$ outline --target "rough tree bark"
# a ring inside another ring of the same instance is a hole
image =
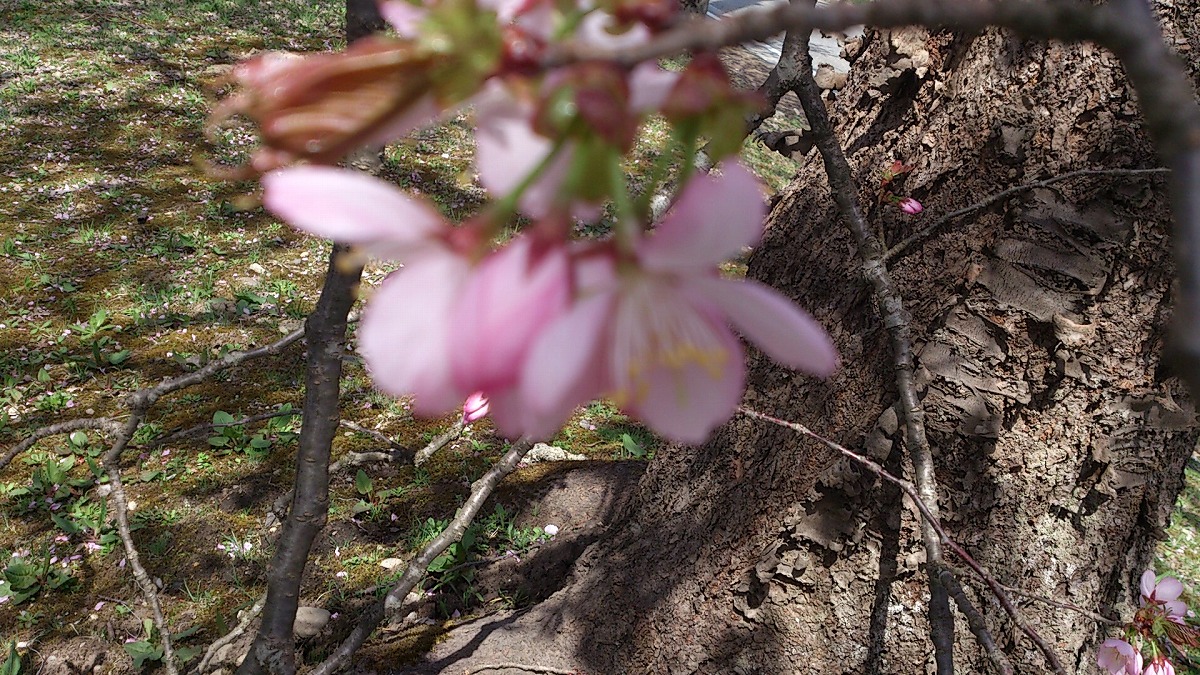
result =
[[[1167,204],[1163,177],[1091,176],[1018,195],[970,216],[897,255],[890,265],[912,316],[920,384],[940,485],[941,512],[949,532],[1009,587],[1089,608],[1126,616],[1140,575],[1167,523],[1196,437],[1192,407],[1178,379],[1160,365],[1172,282]],[[527,640],[536,641],[540,665],[578,667],[597,673],[912,673],[932,669],[923,556],[913,514],[892,488],[787,431],[737,417],[702,448],[668,448],[653,460],[619,529],[579,558],[571,585],[523,615],[502,619],[503,631],[485,628],[468,643],[451,642],[460,666],[529,655]],[[994,30],[975,35],[910,30],[867,34],[865,50],[830,110],[874,223],[890,245],[917,231],[930,220],[1007,188],[1083,168],[1148,168],[1158,165],[1117,61],[1094,46],[1021,42]],[[770,214],[768,234],[751,259],[748,273],[790,293],[828,327],[841,349],[844,369],[828,383],[793,374],[752,353],[747,406],[807,425],[824,435],[875,457],[895,472],[909,472],[895,413],[896,394],[887,337],[860,272],[860,260],[830,198],[821,162],[813,152]],[[1030,621],[1058,648],[1068,669],[1091,674],[1102,628],[1083,616],[1016,597]],[[1041,656],[976,583],[969,592],[1018,672],[1046,672]],[[902,189],[926,204],[925,216],[913,219],[875,201],[879,172],[895,159],[916,165]],[[1178,0],[1157,5],[1168,37],[1190,54],[1200,54],[1196,0]],[[955,655],[959,672],[987,672],[989,667],[960,616]]]

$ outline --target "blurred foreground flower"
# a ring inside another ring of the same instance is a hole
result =
[[[553,433],[573,408],[601,395],[611,395],[620,407],[672,441],[700,443],[732,414],[744,391],[744,363],[741,346],[727,325],[731,323],[778,363],[821,376],[829,376],[837,366],[836,350],[819,324],[774,289],[752,281],[720,278],[718,264],[761,237],[765,206],[758,182],[749,171],[736,162],[725,163],[720,176],[699,176],[690,182],[654,233],[636,243],[632,261],[614,255],[592,262],[590,283],[581,286],[578,302],[539,337],[525,366],[521,394],[530,419],[526,432],[536,436]]]

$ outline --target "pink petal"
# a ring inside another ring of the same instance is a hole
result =
[[[1184,589],[1182,583],[1176,577],[1166,576],[1155,586],[1154,593],[1154,599],[1160,602],[1168,602],[1175,601],[1181,596]]]
[[[1151,598],[1154,593],[1155,587],[1156,576],[1153,571],[1148,569],[1141,575],[1140,582],[1140,592],[1142,599],[1143,606],[1147,600]]]
[[[629,75],[630,97],[630,108],[637,112],[651,112],[659,110],[665,102],[679,77],[679,73],[665,70],[652,61],[646,61],[634,67]]]
[[[446,227],[445,219],[425,201],[407,195],[391,184],[358,171],[320,166],[297,166],[273,171],[263,176],[264,195],[263,202],[267,209],[295,227],[316,235],[351,244],[364,245],[374,253],[394,254],[411,246],[423,245],[429,237]]]
[[[688,289],[693,297],[702,302],[706,299],[717,307],[741,333],[775,361],[787,367],[805,371],[821,377],[828,377],[836,370],[838,363],[837,352],[829,336],[818,322],[775,289],[751,280],[732,280],[713,277],[697,277],[687,279]]]
[[[439,415],[457,408],[467,393],[454,386],[451,379],[448,347],[451,330],[450,312],[471,267],[459,256],[443,253],[423,256],[403,269],[390,275],[368,301],[358,333],[358,343],[374,382],[381,390],[394,396],[415,395],[414,411],[421,415]]]
[[[402,0],[384,0],[378,4],[379,12],[401,38],[416,38],[419,34],[418,27],[428,13],[426,9]]]
[[[533,106],[517,101],[498,84],[486,92],[477,104],[476,163],[481,184],[497,198],[506,196],[520,185],[532,171],[539,166],[553,149],[553,142],[532,130]],[[550,211],[570,164],[571,151],[565,148],[533,185],[526,190],[519,203],[521,210],[533,218],[541,218]]]
[[[613,348],[610,366],[618,404],[643,421],[656,432],[674,441],[695,444],[704,441],[712,430],[731,416],[744,391],[744,362],[740,344],[718,317],[691,303],[688,298],[656,280],[648,280],[623,292],[613,319]]]
[[[766,207],[758,179],[736,160],[720,164],[721,175],[698,175],[687,184],[677,200],[639,250],[639,257],[648,269],[668,271],[708,269],[740,252],[741,248],[755,244],[761,236]]]
[[[455,304],[451,319],[454,332],[450,335],[454,378],[460,387],[470,390],[480,390],[491,393],[515,385],[529,347],[547,324],[565,311],[571,294],[570,271],[565,247],[558,246],[536,251],[538,243],[528,237],[521,237],[484,259],[470,276]]]
[[[432,95],[426,95],[404,109],[401,114],[397,116],[362,141],[362,146],[381,146],[406,136],[416,129],[432,125],[440,118],[446,116],[450,111],[443,110]]]
[[[576,407],[591,400],[611,388],[602,366],[603,352],[608,335],[607,327],[612,310],[613,298],[612,294],[595,294],[578,302],[543,331],[534,344],[523,367],[520,385],[520,396],[527,410],[526,429],[536,437],[546,437],[556,432]]]
[[[463,404],[462,411],[462,420],[464,424],[468,424],[484,417],[488,414],[490,406],[489,399],[481,392],[475,392],[469,396]]]

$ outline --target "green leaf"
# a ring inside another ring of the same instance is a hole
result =
[[[192,660],[201,653],[201,649],[194,647],[180,647],[176,646],[174,652],[178,663],[183,664]]]
[[[230,413],[220,410],[214,413],[212,421],[213,425],[230,425],[236,420]]]
[[[75,431],[69,435],[69,442],[76,446],[86,446],[89,440],[88,435],[82,431]]]
[[[119,365],[128,360],[131,355],[131,350],[121,350],[121,351],[108,355],[107,360],[111,365]]]
[[[162,659],[162,652],[161,648],[150,644],[148,641],[142,640],[142,641],[126,643],[123,646],[125,650],[130,656],[136,669],[141,670],[146,661],[158,661]]]
[[[82,529],[73,521],[58,514],[52,514],[51,517],[54,523],[67,534],[71,535],[79,533]]]
[[[255,435],[250,441],[250,445],[252,448],[261,450],[269,448],[271,445],[271,441],[265,438],[261,435]]]
[[[229,438],[222,436],[213,436],[208,439],[209,445],[215,447],[226,447],[229,442]]]
[[[0,665],[0,675],[17,675],[21,672],[22,666],[21,658],[16,647],[16,641],[9,641],[9,648],[7,657],[4,662]]]
[[[639,444],[628,434],[628,433],[624,433],[621,438],[622,444],[627,452],[632,456],[639,459],[645,457],[646,453],[645,449]]]
[[[355,490],[361,495],[368,495],[372,492],[373,483],[372,479],[360,468],[355,475]]]

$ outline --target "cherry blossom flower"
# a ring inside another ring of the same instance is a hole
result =
[[[519,236],[498,251],[484,256],[477,227],[452,227],[427,201],[404,193],[384,181],[353,171],[323,167],[295,167],[271,172],[264,176],[264,206],[297,228],[352,245],[372,256],[403,261],[404,268],[388,276],[370,297],[358,331],[359,348],[378,388],[394,396],[414,395],[413,412],[427,416],[441,415],[457,407],[474,391],[486,396],[490,413],[501,430],[517,430],[522,405],[515,395],[522,364],[533,340],[549,322],[565,312],[570,298],[569,266],[565,247],[544,241],[536,234]]]
[[[1163,577],[1160,581],[1156,581],[1156,576],[1152,570],[1146,570],[1140,580],[1141,606],[1161,605],[1169,618],[1181,618],[1186,616],[1188,610],[1186,604],[1179,599],[1183,591],[1183,585],[1178,579],[1168,576]]]
[[[1157,656],[1146,667],[1141,675],[1175,675],[1175,669],[1168,659],[1162,656]]]
[[[906,214],[915,215],[921,213],[924,209],[923,205],[916,199],[909,197],[900,200],[897,204],[898,208]]]
[[[720,278],[718,263],[757,241],[766,209],[757,179],[737,162],[724,163],[721,175],[693,178],[653,234],[636,243],[635,261],[620,261],[608,256],[578,267],[580,298],[567,313],[551,324],[535,343],[522,373],[521,399],[527,407],[526,431],[536,436],[553,432],[574,407],[601,394],[611,395],[624,410],[675,442],[698,443],[732,414],[744,390],[743,351],[727,323],[733,323],[743,334],[781,364],[825,377],[835,371],[837,359],[832,343],[819,324],[775,290],[756,282]]]
[[[482,392],[475,392],[469,396],[463,404],[462,415],[463,424],[468,424],[483,418],[488,414],[489,406],[489,402]]]
[[[1131,644],[1125,640],[1113,638],[1104,641],[1100,646],[1097,653],[1097,664],[1111,675],[1142,675],[1143,658],[1140,652]]]

